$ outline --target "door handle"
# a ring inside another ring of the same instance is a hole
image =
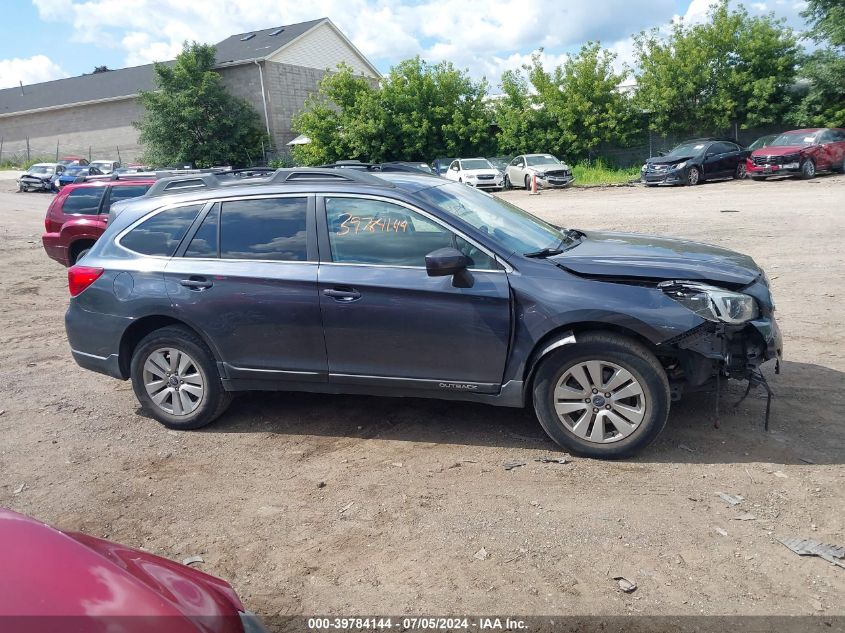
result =
[[[332,288],[323,290],[323,295],[334,299],[339,302],[349,303],[357,300],[361,298],[361,293],[355,289],[349,288]]]
[[[192,278],[180,280],[179,284],[190,289],[199,291],[213,286],[213,282],[203,277],[190,277]]]

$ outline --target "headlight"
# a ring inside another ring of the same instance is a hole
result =
[[[546,178],[546,174],[545,172],[537,171],[535,174],[537,178],[545,179]]]
[[[673,166],[676,169],[681,169],[685,167],[687,163],[687,161],[683,161],[683,162],[678,163]]]
[[[643,166],[641,168],[641,172],[643,172],[647,170],[648,164],[643,164]]]
[[[745,294],[730,291],[702,283],[687,281],[666,281],[657,285],[666,294],[706,320],[737,324],[744,323],[757,317],[759,313],[758,307],[754,298]]]

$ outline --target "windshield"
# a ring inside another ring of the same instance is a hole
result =
[[[461,163],[462,169],[467,170],[488,169],[492,169],[492,165],[485,159],[469,159],[467,160],[462,160]]]
[[[551,155],[536,155],[526,156],[526,161],[528,166],[535,166],[547,164],[560,164],[560,161],[555,157]]]
[[[482,232],[494,237],[505,251],[525,254],[543,250],[559,248],[562,244],[571,241],[561,230],[535,217],[523,210],[503,200],[459,183],[451,183],[423,190],[417,194],[433,205],[457,217]]]
[[[758,139],[751,144],[747,149],[753,150],[765,147],[771,144],[776,137],[776,135],[771,135],[767,136],[764,136]]]
[[[706,144],[705,142],[697,142],[693,143],[685,143],[678,146],[666,155],[668,156],[692,156],[698,154],[705,148]]]
[[[55,169],[51,166],[45,165],[35,165],[30,168],[29,172],[33,174],[44,174],[53,173]]]
[[[799,146],[814,144],[816,139],[816,133],[812,132],[806,133],[796,133],[784,133],[777,137],[770,145],[774,147]]]

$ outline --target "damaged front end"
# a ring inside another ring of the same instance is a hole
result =
[[[760,366],[767,361],[775,360],[777,373],[782,355],[782,339],[774,314],[775,308],[765,275],[761,274],[754,283],[734,291],[698,282],[672,280],[659,283],[657,287],[669,296],[700,316],[704,321],[693,329],[660,344],[657,349],[670,359],[667,367],[674,400],[680,399],[683,390],[696,390],[714,379],[729,378],[748,381],[747,395],[752,386],[759,385],[765,389],[770,399],[772,395]],[[768,428],[769,402],[767,402],[766,423]],[[718,384],[716,409],[718,425]]]

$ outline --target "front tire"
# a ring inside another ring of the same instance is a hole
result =
[[[688,169],[687,174],[687,185],[692,186],[698,185],[701,180],[701,172],[698,167],[693,166]]]
[[[153,417],[166,427],[179,430],[197,429],[207,425],[223,413],[231,400],[231,394],[224,389],[212,353],[201,339],[190,329],[180,326],[168,326],[148,334],[137,346],[133,354],[131,364],[131,377],[134,392],[140,404],[151,413]]]
[[[738,163],[733,177],[740,180],[745,179],[747,175],[747,169],[746,165],[744,161]]]
[[[576,344],[564,346],[541,361],[534,378],[533,401],[538,420],[545,431],[559,446],[578,454],[594,458],[615,459],[631,456],[651,443],[665,426],[670,408],[670,391],[666,373],[654,354],[643,345],[631,339],[608,333],[590,333],[577,336]]]
[[[805,180],[814,178],[816,174],[816,168],[815,164],[812,159],[807,159],[801,164],[800,171],[800,177]]]
[[[513,188],[512,184],[508,175],[506,174],[504,178],[503,186],[504,190],[510,190]]]
[[[524,179],[524,183],[526,191],[531,191],[531,180],[530,176],[526,175]]]

